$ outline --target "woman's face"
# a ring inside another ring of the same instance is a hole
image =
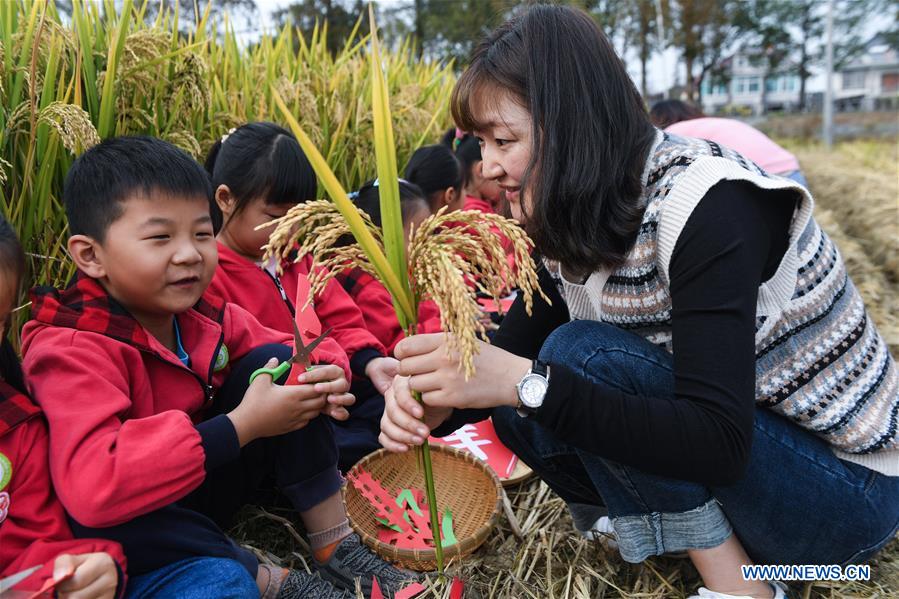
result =
[[[484,104],[484,113],[479,120],[487,124],[485,128],[474,132],[480,141],[482,160],[482,171],[485,178],[496,182],[503,191],[509,203],[513,217],[521,222],[524,213],[529,213],[531,208],[527,191],[521,189],[521,184],[532,153],[531,116],[525,108],[506,95],[496,101]],[[526,210],[522,210],[523,202]]]

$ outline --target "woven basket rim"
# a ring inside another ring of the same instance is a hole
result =
[[[489,478],[493,485],[495,497],[490,518],[472,534],[460,539],[454,545],[443,547],[444,559],[447,563],[453,558],[461,557],[473,551],[483,543],[495,526],[502,509],[502,485],[497,475],[485,463],[469,453],[441,444],[430,444],[431,452],[441,452],[474,465]],[[383,555],[391,555],[395,561],[427,563],[436,561],[436,550],[432,548],[418,549],[403,549],[383,542],[360,527],[348,510],[348,515],[351,526],[356,533]],[[381,448],[363,458],[352,467],[348,473],[361,468],[368,470],[367,465],[393,453]],[[345,494],[348,483],[348,481],[344,488]]]

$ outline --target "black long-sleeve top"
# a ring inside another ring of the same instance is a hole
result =
[[[676,243],[669,267],[675,388],[673,399],[632,395],[580,376],[564,364],[551,362],[550,385],[542,407],[532,416],[540,425],[580,449],[650,473],[712,485],[726,485],[739,480],[746,466],[752,438],[755,400],[755,330],[758,287],[774,274],[789,244],[789,226],[795,205],[795,194],[789,191],[763,191],[747,182],[723,181],[711,188],[692,213]],[[534,359],[551,331],[570,321],[568,310],[545,268],[540,268],[540,283],[553,306],[536,297],[532,316],[527,316],[520,296],[514,303],[494,339],[494,344],[516,355]],[[451,418],[434,432],[439,435],[448,434],[463,424],[486,418],[488,410],[456,410]]]

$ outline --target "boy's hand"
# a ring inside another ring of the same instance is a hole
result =
[[[273,437],[300,429],[328,408],[327,395],[331,390],[327,383],[288,385],[283,386],[273,384],[271,376],[267,374],[260,374],[249,386],[239,406],[227,414],[235,427],[241,447],[258,438]],[[337,369],[346,385],[342,390],[339,385],[334,385],[335,393],[340,393],[348,388],[342,369],[328,366],[321,369]],[[277,365],[277,359],[273,358],[264,366],[270,368]],[[304,377],[312,373],[305,373],[299,378],[302,383]],[[315,389],[321,385],[326,385],[320,390]],[[328,370],[334,379],[334,371]]]
[[[57,557],[54,563],[54,580],[60,580],[74,572],[71,578],[60,583],[56,589],[59,597],[66,599],[88,599],[113,598],[117,589],[118,573],[114,560],[107,552],[74,555],[64,554]]]
[[[370,360],[365,368],[365,375],[369,378],[380,394],[384,395],[391,385],[395,376],[398,375],[399,361],[391,357],[380,357]]]
[[[347,392],[351,384],[347,380],[343,369],[334,365],[314,366],[313,369],[302,374],[298,378],[298,382],[306,384],[313,384],[316,392],[326,395],[326,405],[323,412],[336,420],[344,421],[349,418],[349,413],[346,407],[355,404],[355,397]]]

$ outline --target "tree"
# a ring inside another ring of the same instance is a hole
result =
[[[800,81],[799,109],[803,110],[806,105],[806,83],[811,74],[811,67],[822,60],[824,50],[823,41],[827,4],[826,0],[793,0],[796,13],[797,33],[794,48]],[[889,0],[835,0],[834,13],[834,60],[835,68],[840,68],[858,56],[863,51],[865,25],[869,15],[878,14],[889,8]],[[895,16],[899,19],[899,3],[892,3]],[[899,29],[894,18],[893,28],[899,38]],[[898,38],[894,47],[899,47]]]
[[[632,5],[633,15],[631,26],[638,40],[638,56],[641,67],[641,92],[644,99],[648,96],[647,73],[647,65],[654,49],[657,45],[656,27],[656,18],[657,2],[653,0],[635,0]]]
[[[362,0],[301,0],[273,13],[273,17],[280,28],[289,23],[301,31],[307,40],[311,36],[316,26],[321,27],[327,22],[326,46],[331,53],[338,52],[352,32],[360,16],[364,15],[366,3]]]
[[[701,84],[706,75],[725,58],[727,52],[731,51],[743,31],[732,22],[740,4],[740,0],[672,0],[672,11],[674,44],[680,48],[686,69],[686,93],[690,101],[701,101]]]
[[[465,64],[477,43],[507,16],[521,2],[508,0],[415,0],[415,23],[421,35],[419,40],[423,53],[434,59],[453,59],[459,64]]]
[[[751,61],[763,68],[761,87],[761,110],[763,115],[767,110],[767,83],[769,78],[778,71],[794,49],[794,40],[788,28],[800,15],[802,4],[789,0],[744,0],[735,22],[747,33],[745,51]]]

